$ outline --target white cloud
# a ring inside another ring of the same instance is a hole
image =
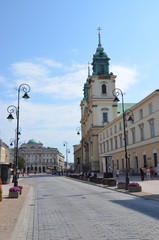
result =
[[[82,96],[82,91],[83,85],[86,80],[87,76],[87,70],[85,65],[73,63],[72,66],[68,67],[69,66],[63,66],[63,73],[59,75],[53,77],[53,73],[51,68],[56,67],[62,67],[62,64],[53,62],[51,60],[45,59],[40,60],[40,64],[38,58],[38,62],[30,63],[32,62],[22,62],[13,64],[12,67],[15,74],[18,77],[17,84],[18,85],[25,82],[30,85],[31,88],[33,92],[38,92],[44,95],[48,94],[52,97],[50,98],[68,99],[81,98]],[[48,66],[44,65],[47,63]],[[51,66],[54,65],[53,67]]]
[[[131,87],[137,83],[138,72],[137,71],[136,67],[130,67],[118,65],[114,65],[113,67],[112,65],[112,70],[115,75],[117,75],[116,82],[116,87],[120,88],[121,89],[123,90],[121,91],[125,91],[131,89]]]

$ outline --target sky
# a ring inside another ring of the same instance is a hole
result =
[[[137,103],[159,87],[158,77],[159,59],[159,0],[153,0],[54,0],[0,0],[0,30],[1,34],[0,41],[0,137],[6,144],[10,145],[10,139],[15,138],[16,121],[16,117],[11,123],[6,119],[8,115],[7,109],[11,104],[17,107],[18,101],[18,94],[17,89],[22,84],[27,84],[30,86],[29,99],[26,103],[22,98],[24,92],[20,91],[20,110],[19,108],[21,135],[19,143],[27,143],[30,139],[34,139],[38,142],[42,142],[45,147],[56,147],[65,157],[66,149],[62,144],[67,141],[67,149],[71,151],[68,155],[68,161],[73,163],[73,145],[80,143],[80,136],[78,136],[76,130],[80,125],[81,112],[80,107],[80,103],[83,97],[83,86],[86,81],[88,73],[88,62],[92,62],[93,55],[96,51],[98,43],[98,34],[97,27],[101,26],[101,42],[104,50],[110,59],[110,72],[117,76],[116,81],[116,87],[120,88],[124,93],[124,102]]]

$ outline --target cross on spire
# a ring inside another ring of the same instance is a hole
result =
[[[99,36],[100,34],[100,30],[102,30],[100,27],[100,25],[97,29],[98,31]]]
[[[100,34],[100,30],[102,30],[100,27],[100,26],[97,28],[98,32],[99,41],[98,46],[101,47],[101,43]]]

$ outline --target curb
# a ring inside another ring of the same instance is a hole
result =
[[[151,200],[159,202],[159,198],[157,199],[150,196],[149,197],[150,193],[143,192],[137,193],[139,194],[129,192],[128,190],[123,190],[115,188],[109,187],[107,185],[92,183],[94,182],[83,181],[79,179],[76,179],[64,176],[68,179],[78,181],[82,183],[88,184],[103,188],[106,188],[113,191],[119,192],[124,194],[128,194],[134,196],[146,199],[147,200]],[[145,193],[145,195],[140,195],[141,193]]]

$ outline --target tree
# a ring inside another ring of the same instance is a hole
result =
[[[21,169],[19,170],[24,169],[26,161],[20,156],[18,156],[18,169]],[[13,168],[15,168],[15,162],[13,165]]]
[[[20,155],[18,158],[18,169],[21,169],[19,170],[24,169],[26,162]]]

